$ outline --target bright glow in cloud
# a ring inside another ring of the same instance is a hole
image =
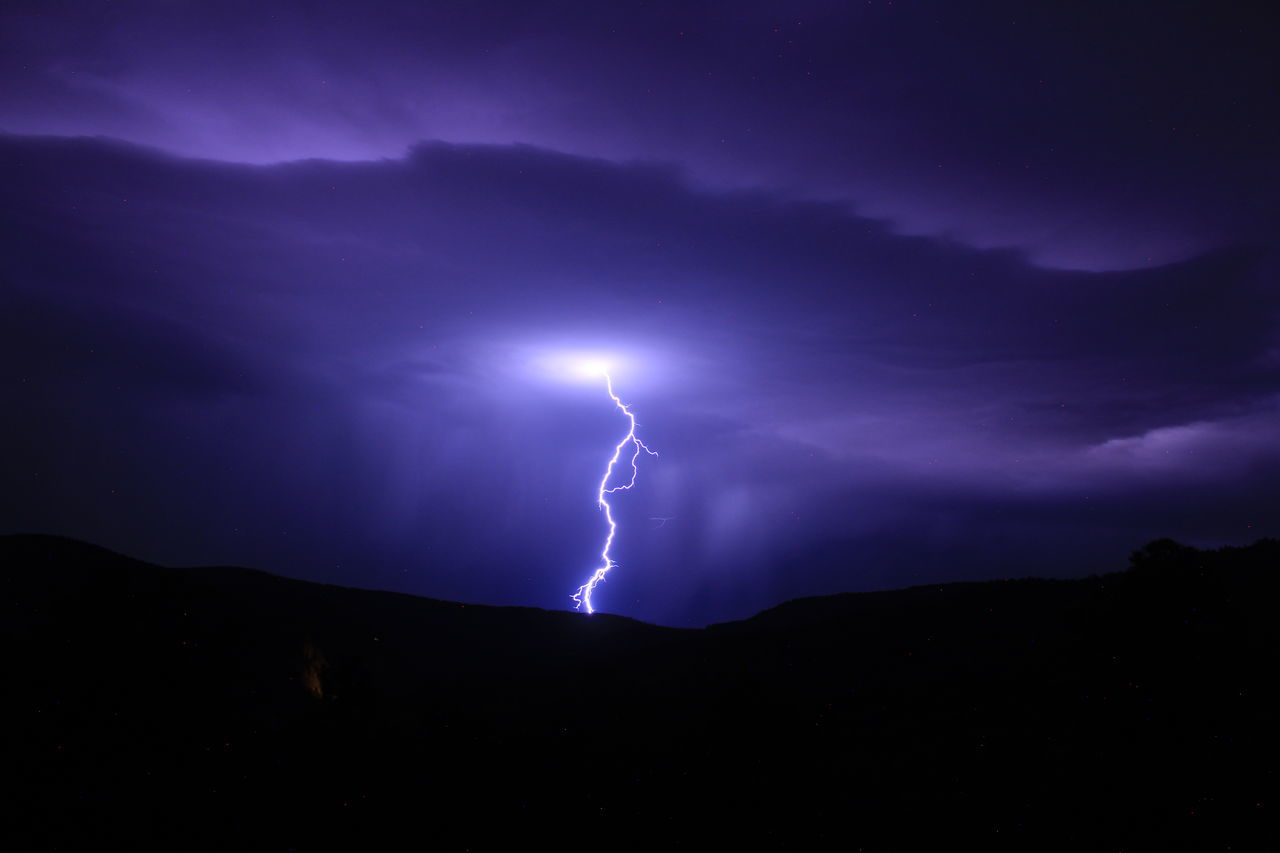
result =
[[[606,378],[626,361],[617,355],[586,351],[554,351],[535,356],[532,360],[538,370],[544,377],[558,381],[585,382],[597,383],[602,377]]]

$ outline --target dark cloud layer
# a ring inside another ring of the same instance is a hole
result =
[[[679,164],[698,183],[722,189],[768,188],[801,197],[843,201],[903,232],[947,237],[974,247],[1019,249],[1043,266],[1090,270],[1154,267],[1244,242],[1270,242],[1275,236],[1279,131],[1269,4],[1119,0],[1110,3],[917,0],[852,3],[593,3],[221,2],[9,3],[0,36],[0,127],[14,133],[104,134],[191,155],[260,163],[311,157],[354,160],[397,156],[422,139],[505,145],[519,143],[622,162],[639,158]]]
[[[5,528],[74,534],[161,561],[245,563],[314,578],[487,602],[563,606],[592,563],[602,524],[591,500],[600,464],[622,426],[599,386],[559,382],[539,365],[549,353],[605,349],[627,356],[618,383],[661,457],[647,465],[635,491],[620,501],[619,567],[599,595],[605,609],[674,624],[741,616],[792,595],[952,579],[1110,568],[1144,540],[1165,534],[1204,543],[1277,535],[1276,392],[1280,369],[1274,254],[1257,240],[1143,270],[1100,272],[1047,270],[1014,251],[979,250],[955,239],[905,236],[836,202],[798,201],[783,191],[711,189],[671,166],[590,159],[526,146],[419,144],[404,158],[359,162],[307,161],[264,166],[189,159],[96,140],[10,137],[0,142],[5,184],[3,330]]]

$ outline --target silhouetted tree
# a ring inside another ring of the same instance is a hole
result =
[[[1147,570],[1165,566],[1179,565],[1200,552],[1196,548],[1184,545],[1170,538],[1161,538],[1148,543],[1141,548],[1131,553],[1129,559],[1132,570]]]

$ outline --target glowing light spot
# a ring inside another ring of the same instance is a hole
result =
[[[587,378],[594,379],[602,376],[608,378],[609,363],[603,360],[593,359],[585,359],[576,363],[574,369],[577,374],[582,378]]]
[[[611,379],[605,362],[589,359],[578,363],[578,370],[595,370],[594,375],[603,375],[608,393],[616,406],[628,419],[629,429],[626,435],[619,441],[600,481],[597,497],[598,507],[604,512],[608,527],[608,532],[600,555],[602,562],[589,579],[572,596],[577,610],[585,609],[588,614],[595,612],[592,602],[592,595],[597,585],[605,580],[607,573],[617,565],[610,554],[617,528],[607,496],[633,487],[638,473],[637,462],[642,451],[656,457],[657,453],[646,446],[636,435],[637,425],[635,416],[614,392]],[[609,487],[615,470],[628,444],[633,448],[630,461],[631,473],[630,479],[624,484]]]

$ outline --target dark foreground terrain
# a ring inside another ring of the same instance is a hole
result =
[[[1072,581],[1028,580],[938,586],[793,601],[744,621],[697,630],[664,629],[616,617],[476,606],[307,583],[236,568],[168,569],[53,537],[0,536],[7,721],[4,725],[5,849],[347,849],[896,849],[1275,850],[1275,716],[1267,695],[1275,678],[1278,541],[1205,553],[1164,541],[1146,546],[1123,573]]]

